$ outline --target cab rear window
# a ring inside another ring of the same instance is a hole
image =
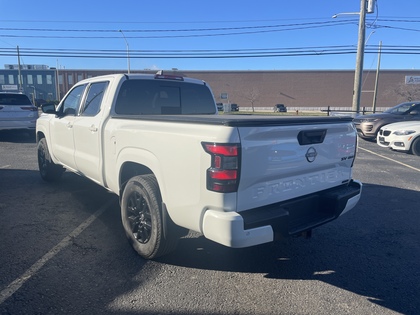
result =
[[[214,114],[216,110],[213,97],[208,87],[203,85],[185,82],[162,80],[138,80],[132,79],[123,82],[118,95],[115,108],[116,114],[133,115],[157,115],[198,114]]]

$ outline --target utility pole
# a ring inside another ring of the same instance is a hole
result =
[[[359,24],[358,41],[355,73],[353,93],[352,110],[354,112],[359,113],[360,109],[361,90],[362,84],[363,69],[363,65],[365,45],[365,23],[366,13],[373,13],[376,5],[376,0],[361,0],[360,8],[360,12],[340,13],[333,15],[332,18],[336,18],[341,15],[359,15]]]
[[[19,88],[19,92],[23,92],[22,83],[21,69],[20,58],[19,46],[17,46],[18,65],[18,78]]]
[[[361,7],[360,11],[358,41],[356,61],[355,76],[353,94],[352,111],[358,113],[360,112],[361,86],[363,71],[364,52],[365,46],[365,24],[366,10],[367,0],[361,0]]]
[[[59,75],[59,71],[58,67],[59,67],[58,59],[57,58],[56,67],[56,71],[55,75],[56,77],[56,100],[60,102],[61,100],[60,92]]]
[[[376,109],[377,93],[378,87],[379,74],[381,58],[381,55],[382,41],[379,42],[378,59],[376,75],[374,91],[372,110],[373,110],[373,113],[375,113]]]

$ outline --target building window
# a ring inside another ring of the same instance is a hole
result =
[[[73,79],[73,75],[72,74],[68,74],[68,80],[67,80],[69,85],[73,85],[74,84]]]
[[[32,85],[33,83],[33,76],[31,75],[27,75],[27,84],[28,84]]]
[[[5,84],[5,76],[4,75],[0,75],[0,84]]]
[[[52,93],[48,93],[48,100],[53,100],[53,94]]]
[[[49,85],[53,84],[52,83],[52,75],[47,75],[46,78],[46,83]]]
[[[42,75],[37,75],[37,84],[43,84],[42,77]]]
[[[63,74],[59,74],[58,78],[59,84],[63,84]]]
[[[10,74],[9,76],[8,74],[8,83],[10,84],[14,84],[14,76]]]
[[[83,80],[83,75],[82,74],[78,74],[77,76],[77,80],[79,83],[79,81]]]

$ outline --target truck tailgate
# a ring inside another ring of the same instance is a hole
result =
[[[347,183],[351,180],[351,167],[355,154],[357,135],[351,122],[331,123],[325,122],[313,124],[297,124],[267,125],[263,127],[251,126],[238,127],[241,140],[242,151],[240,181],[237,198],[237,211],[242,211],[283,201],[317,192]]]

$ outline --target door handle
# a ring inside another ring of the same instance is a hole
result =
[[[69,122],[67,124],[67,128],[70,129],[74,128],[73,127],[73,124]]]
[[[93,132],[97,132],[98,130],[98,129],[95,125],[91,125],[89,128],[89,130]]]

